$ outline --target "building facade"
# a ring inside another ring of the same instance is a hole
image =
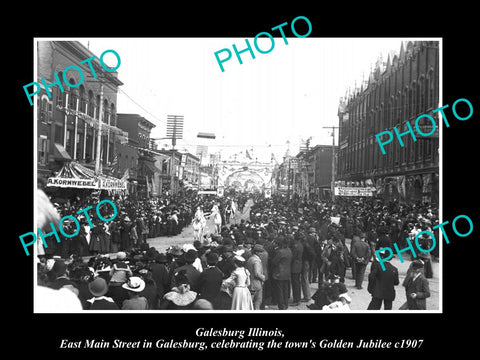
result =
[[[336,174],[336,179],[349,185],[373,185],[377,188],[376,195],[387,200],[395,199],[406,202],[420,201],[438,203],[439,183],[439,146],[438,131],[430,137],[417,136],[417,141],[413,141],[412,136],[406,135],[402,139],[405,144],[402,148],[396,138],[385,148],[386,154],[382,153],[374,135],[386,130],[393,131],[394,125],[400,133],[407,131],[407,121],[414,127],[415,119],[422,114],[430,114],[439,125],[439,116],[431,111],[439,107],[439,43],[435,41],[410,41],[401,43],[399,55],[390,54],[385,65],[379,60],[367,80],[345,99],[341,99],[338,110],[339,122],[339,147]]]
[[[305,152],[305,161],[307,165],[306,169],[307,173],[308,188],[310,193],[314,193],[324,199],[331,190],[332,174],[332,163],[333,149],[331,145],[317,145]]]
[[[98,124],[98,118],[102,118],[100,159],[104,170],[108,171],[114,159],[116,139],[124,139],[125,135],[116,126],[117,93],[119,86],[124,85],[118,78],[117,71],[109,72],[104,72],[97,56],[91,63],[98,75],[97,79],[82,79],[80,74],[75,71],[70,71],[65,75],[72,87],[65,83],[63,73],[64,69],[72,65],[79,67],[84,74],[91,74],[88,63],[81,64],[80,62],[95,55],[79,42],[75,41],[37,41],[37,82],[41,83],[42,77],[48,85],[52,85],[49,89],[51,94],[50,98],[43,87],[37,96],[37,177],[40,182],[44,181],[60,169],[65,161],[77,160],[80,164],[92,168],[97,158]],[[64,91],[62,92],[59,85],[53,85],[56,81],[56,73]]]
[[[333,150],[332,145],[316,145],[315,147],[303,149],[293,156],[287,152],[284,157],[282,163],[276,167],[275,174],[277,190],[291,195],[296,194],[301,197],[311,198],[314,196],[319,199],[329,199],[331,195],[332,169],[332,154]]]
[[[117,121],[118,127],[128,133],[128,143],[121,145],[117,144],[118,172],[123,175],[128,170],[128,179],[133,185],[131,193],[135,193],[142,198],[148,197],[157,193],[154,182],[155,173],[160,172],[160,169],[155,164],[156,158],[150,148],[150,137],[151,131],[155,126],[152,122],[137,114],[126,114],[122,113],[117,115]]]
[[[157,157],[157,165],[161,170],[157,177],[158,181],[158,186],[162,193],[171,192],[172,188],[171,182],[173,173],[173,190],[176,192],[186,189],[197,189],[200,184],[200,158],[186,151],[180,152],[175,150],[172,157],[172,150],[160,149],[162,150],[155,150]]]

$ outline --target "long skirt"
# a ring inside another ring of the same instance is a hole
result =
[[[242,287],[238,286],[234,288],[234,289],[232,297],[232,304],[231,309],[234,310],[254,310],[253,303],[250,291],[247,287]]]

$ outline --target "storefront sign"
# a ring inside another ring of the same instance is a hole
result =
[[[373,196],[376,189],[373,187],[334,187],[334,192],[336,196]]]
[[[127,188],[127,182],[123,180],[119,180],[101,179],[99,188],[103,190],[126,190]]]
[[[99,187],[98,180],[94,179],[81,179],[63,178],[51,177],[48,179],[47,186],[49,187],[53,186],[54,187],[70,188],[91,189],[96,189]]]

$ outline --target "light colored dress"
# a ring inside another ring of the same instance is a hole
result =
[[[254,310],[253,302],[249,288],[250,282],[250,273],[245,267],[240,267],[233,271],[231,276],[235,282],[235,286],[233,290],[232,299],[232,303],[231,310]]]

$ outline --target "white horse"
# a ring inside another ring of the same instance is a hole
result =
[[[192,223],[194,234],[194,242],[195,240],[199,240],[201,241],[202,239],[206,224],[206,220],[203,212],[200,207],[198,207],[193,220],[192,219]]]
[[[219,234],[221,229],[222,224],[222,220],[221,215],[219,208],[217,204],[214,204],[211,210],[210,219],[212,219],[213,218],[215,226],[215,234]]]

